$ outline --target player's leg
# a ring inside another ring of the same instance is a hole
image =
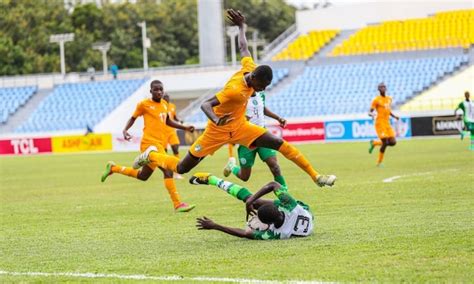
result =
[[[162,168],[159,169],[163,172],[164,180],[164,184],[169,194],[173,204],[173,206],[176,212],[188,212],[194,209],[195,205],[188,205],[188,204],[181,201],[180,196],[177,190],[175,182],[173,176],[173,172],[169,170],[161,169]]]
[[[229,161],[224,169],[224,176],[229,176],[231,172],[240,179],[247,182],[250,177],[251,173],[251,169],[253,166],[257,152],[256,149],[251,150],[244,146],[240,145],[238,148],[238,157],[240,166],[233,162]]]
[[[127,176],[138,179],[144,181],[146,181],[152,174],[154,170],[150,167],[146,165],[144,166],[139,170],[132,167],[124,167],[126,166],[116,165],[116,164],[112,162],[108,162],[106,166],[106,168],[101,177],[101,181],[104,182],[107,178],[109,176],[115,173]]]
[[[234,144],[229,143],[228,146],[228,158],[229,156],[228,162],[231,162],[235,164],[236,163],[236,159],[234,155]]]
[[[179,144],[171,144],[171,148],[174,156],[179,159]],[[173,177],[176,179],[183,179],[183,177],[178,173],[174,173]]]
[[[189,180],[190,183],[196,185],[201,184],[214,186],[224,191],[230,195],[244,202],[253,195],[247,188],[246,188],[228,181],[226,181],[213,175],[209,173],[195,173]],[[255,209],[266,203],[273,203],[271,200],[267,200],[258,199],[255,204]]]
[[[370,155],[372,153],[375,147],[380,146],[382,145],[382,141],[378,139],[379,140],[370,140],[369,143],[369,151],[368,151]]]
[[[474,150],[474,122],[466,122],[466,127],[468,131],[469,129],[470,135],[470,145],[469,149],[472,150]]]
[[[282,185],[286,187],[287,185],[285,180],[281,173],[281,170],[277,160],[277,158],[275,150],[266,148],[259,148],[258,151],[259,156],[267,165],[272,173],[274,180],[275,181]]]
[[[380,149],[379,154],[377,161],[377,166],[382,166],[383,158],[384,160],[384,155],[386,148],[387,147],[389,143],[389,139],[387,138],[382,138],[381,141],[382,141],[382,145]]]
[[[286,141],[281,138],[275,136],[267,131],[253,141],[252,145],[258,147],[263,147],[273,149],[279,151],[286,158],[290,160],[303,170],[316,182],[318,186],[326,186],[324,185],[332,186],[336,180],[336,176],[332,175],[322,175],[317,172],[312,166],[303,154],[295,147],[290,144]]]

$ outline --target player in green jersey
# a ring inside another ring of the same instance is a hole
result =
[[[190,180],[190,184],[202,184],[215,186],[242,201],[246,203],[247,219],[250,215],[257,214],[259,222],[266,225],[265,229],[255,229],[249,228],[245,229],[233,228],[218,224],[206,217],[197,218],[197,228],[200,230],[217,230],[235,236],[243,238],[264,240],[273,239],[287,239],[291,237],[305,237],[310,235],[313,230],[313,224],[314,218],[308,206],[302,202],[296,200],[290,195],[285,187],[276,182],[271,182],[261,188],[257,193],[253,194],[247,189],[243,187],[221,179],[208,173],[195,173]],[[270,192],[274,192],[278,199],[274,200],[259,199]]]
[[[470,144],[470,150],[474,150],[474,102],[470,100],[470,94],[467,90],[465,93],[465,100],[461,102],[455,110],[455,114],[456,116],[458,109],[462,110],[463,114],[462,114],[464,126],[464,128],[468,133],[470,132],[471,143]],[[461,139],[463,139],[465,134],[462,128],[460,131],[461,135]]]
[[[281,173],[281,170],[278,164],[276,151],[272,149],[261,147],[250,149],[241,145],[238,148],[238,159],[241,166],[237,165],[234,159],[230,159],[224,169],[224,176],[227,177],[232,173],[240,179],[247,182],[251,175],[251,170],[254,164],[257,153],[261,160],[265,162],[274,176],[274,180],[284,186],[286,186],[286,182]],[[265,91],[254,92],[248,101],[246,112],[247,119],[252,123],[265,128],[265,115],[278,121],[282,128],[286,127],[287,120],[270,111],[265,105]]]

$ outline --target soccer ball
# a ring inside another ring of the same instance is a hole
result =
[[[257,230],[264,231],[262,230],[267,230],[269,229],[269,225],[264,223],[261,221],[259,219],[257,215],[253,215],[247,222],[246,225],[246,229],[254,231]]]

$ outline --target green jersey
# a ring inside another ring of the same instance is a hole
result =
[[[461,109],[463,112],[463,118],[464,122],[474,123],[474,102],[472,101],[467,101],[465,100],[458,105],[457,109]]]
[[[313,222],[314,218],[308,206],[302,202],[295,200],[285,189],[281,189],[276,192],[278,199],[274,201],[274,203],[280,211],[284,213],[285,221],[284,219],[283,225],[277,228],[272,224],[268,230],[261,231],[257,230],[253,233],[255,239],[261,239],[265,240],[270,239],[287,239],[293,236],[298,237],[305,237],[310,235],[313,230]]]
[[[250,97],[248,101],[247,106],[246,114],[249,118],[249,121],[254,124],[263,127],[265,127],[265,117],[264,113],[265,103],[265,94],[262,90],[262,92],[256,92],[255,95]]]

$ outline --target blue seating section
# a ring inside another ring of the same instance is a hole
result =
[[[37,91],[37,87],[33,86],[29,86],[27,87],[20,87],[4,88],[0,88],[0,123],[6,123],[10,115],[14,114],[17,110],[27,102]]]
[[[374,97],[378,94],[377,87],[380,82],[386,83],[388,93],[393,99],[393,106],[400,104],[411,97],[428,88],[439,79],[459,68],[463,64],[468,63],[469,57],[461,55],[462,56],[420,58],[414,59],[394,60],[360,63],[306,67],[304,73],[299,77],[287,88],[267,99],[267,106],[273,111],[284,117],[302,117],[322,115],[350,114],[367,112]]]
[[[279,69],[273,69],[273,78],[272,83],[267,87],[267,91],[274,87],[289,75],[289,69],[285,68],[281,68]],[[190,123],[203,123],[207,121],[207,118],[202,111],[197,111],[189,117],[186,118],[186,121]]]
[[[42,101],[26,121],[15,130],[17,132],[35,132],[52,131],[79,130],[85,129],[88,126],[94,126],[113,110],[125,99],[136,91],[145,81],[143,78],[136,80],[117,80],[100,82],[78,83],[69,83],[56,86],[52,93]]]

